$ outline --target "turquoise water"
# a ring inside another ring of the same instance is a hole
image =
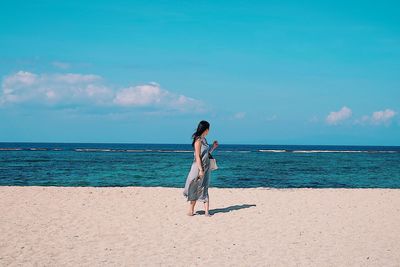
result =
[[[193,159],[193,152],[190,144],[120,144],[24,143],[0,143],[0,185],[81,186],[142,186],[183,187]],[[329,188],[400,188],[400,147],[331,146],[279,146],[257,145],[221,145],[213,154],[217,161],[219,169],[211,173],[211,187],[239,187],[244,188],[257,187],[295,188],[300,187]]]

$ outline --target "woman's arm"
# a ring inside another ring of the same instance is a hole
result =
[[[197,166],[200,171],[200,172],[204,172],[202,165],[201,152],[201,140],[199,139],[198,138],[195,142],[195,157]]]
[[[212,148],[209,150],[209,153],[211,153],[217,148],[219,144],[218,145],[218,141],[214,141],[213,144]]]
[[[212,153],[215,149],[213,146],[209,151],[209,153]]]

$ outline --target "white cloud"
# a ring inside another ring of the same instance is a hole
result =
[[[74,103],[93,102],[98,103],[106,97],[112,97],[113,93],[110,89],[97,82],[101,80],[100,76],[89,74],[90,75],[68,73],[66,74],[36,74],[28,72],[20,71],[15,74],[10,75],[4,78],[2,84],[3,93],[0,97],[3,104],[13,104],[30,103],[52,105],[59,103]]]
[[[5,103],[20,102],[24,101],[26,99],[30,98],[30,95],[24,94],[24,88],[36,86],[35,85],[38,81],[37,75],[32,73],[23,71],[20,71],[12,75],[5,77],[2,82],[2,88],[3,92],[0,103],[5,104]]]
[[[16,86],[29,86],[33,84],[37,81],[37,75],[36,75],[32,73],[23,71],[20,71],[3,79],[2,86],[4,88],[11,89],[11,87]]]
[[[373,112],[371,116],[364,115],[361,119],[355,121],[356,124],[360,124],[364,125],[366,124],[377,125],[386,124],[384,125],[389,125],[394,117],[395,117],[397,113],[393,110],[389,109],[384,109],[386,110],[377,111]]]
[[[95,82],[101,80],[101,77],[97,75],[90,74],[86,75],[80,74],[68,73],[66,74],[57,74],[52,76],[52,80],[53,79],[58,82],[62,82],[71,84],[84,83],[88,83]]]
[[[21,71],[4,78],[2,84],[2,93],[0,96],[0,105],[15,104],[33,103],[41,105],[50,105],[54,106],[66,104],[73,105],[98,105],[112,107],[124,107],[126,108],[147,107],[164,110],[174,110],[184,112],[205,112],[203,102],[187,96],[176,94],[161,88],[159,84],[152,82],[148,84],[128,87],[114,90],[110,87],[104,84],[102,77],[94,74],[78,74],[74,73],[58,74],[37,74]]]
[[[352,116],[352,112],[351,109],[345,106],[340,109],[340,110],[335,112],[333,111],[327,116],[326,121],[328,124],[332,125],[336,125],[349,118]]]
[[[390,109],[385,109],[387,110],[373,112],[371,119],[374,124],[379,124],[383,123],[385,124],[390,123],[391,119],[396,115],[396,112]]]
[[[182,95],[178,95],[167,90],[161,88],[160,85],[154,82],[145,85],[141,85],[132,87],[124,88],[116,92],[115,98],[113,99],[113,103],[120,106],[127,107],[134,107],[149,106],[158,107],[162,109],[175,110],[186,112],[205,112],[204,106],[202,102],[193,98]]]
[[[125,106],[142,106],[160,103],[162,99],[167,96],[169,92],[162,90],[158,85],[154,84],[149,84],[147,85],[143,85],[121,89],[116,95],[113,101],[118,105]]]

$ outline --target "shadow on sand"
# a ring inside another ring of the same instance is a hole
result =
[[[254,204],[243,204],[241,205],[237,205],[229,206],[224,208],[212,209],[209,210],[209,214],[212,215],[218,213],[224,213],[231,212],[231,211],[243,209],[257,206]],[[199,211],[197,211],[196,214],[203,214],[206,212],[203,210]]]

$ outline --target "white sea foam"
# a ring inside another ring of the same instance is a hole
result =
[[[349,150],[294,150],[293,153],[386,153],[389,151],[373,151]]]
[[[190,153],[194,151],[186,150],[157,150],[157,152],[166,153]]]
[[[109,149],[105,149],[91,148],[87,148],[81,149],[77,148],[76,150],[75,148],[75,151],[82,152],[100,152],[98,151],[103,152],[108,152],[112,151]]]
[[[285,150],[268,150],[260,149],[259,152],[263,152],[278,153],[283,153],[288,151]]]
[[[271,153],[399,153],[399,151],[387,150],[343,150],[296,150],[290,151],[292,150],[276,149],[259,149],[258,152]],[[154,150],[150,149],[116,149],[94,148],[76,148],[75,151],[80,152],[145,152],[168,153],[193,153],[193,150],[168,150],[158,149]],[[218,152],[227,153],[250,153],[250,150],[221,150]],[[23,149],[17,148],[0,148],[0,150],[21,150]],[[45,148],[31,148],[28,150],[48,150]],[[53,150],[59,150],[58,148]]]
[[[400,153],[397,151],[384,151],[386,150],[377,151],[357,150],[295,150],[291,151],[283,150],[264,150],[262,149],[258,151],[261,152],[280,153],[286,153],[284,152],[291,153]]]
[[[368,153],[368,151],[355,151],[349,150],[345,151],[339,150],[294,150],[293,153]]]
[[[229,150],[219,150],[219,152],[226,153],[249,153],[252,151],[246,150],[239,150],[235,151]]]

